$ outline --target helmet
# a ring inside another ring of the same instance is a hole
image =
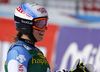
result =
[[[45,30],[43,29],[47,28],[48,13],[47,13],[46,9],[42,6],[35,3],[26,3],[16,8],[15,11],[14,17],[16,29],[17,30],[24,34],[28,35],[28,36],[31,40],[35,40],[33,39],[37,40],[34,38],[33,33],[33,28],[39,30]]]

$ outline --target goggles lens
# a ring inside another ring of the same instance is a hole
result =
[[[41,30],[47,23],[47,19],[43,19],[45,20],[40,20],[36,21],[36,27],[40,28]]]
[[[35,21],[33,28],[40,30],[44,30],[47,26],[46,27],[48,18],[41,18],[33,20]]]

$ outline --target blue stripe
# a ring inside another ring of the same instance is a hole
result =
[[[23,4],[22,6],[21,4],[21,9],[28,15],[34,18],[36,18],[37,17],[35,13],[32,11],[32,7],[29,7],[28,4]]]
[[[71,15],[71,16],[84,21],[91,22],[100,22],[100,16],[95,16],[83,15],[75,14],[77,15]]]

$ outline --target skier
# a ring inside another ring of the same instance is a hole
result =
[[[15,41],[15,44],[12,44],[7,54],[7,60],[5,62],[5,72],[51,72],[51,71],[48,61],[47,61],[45,56],[43,55],[42,51],[35,46],[35,42],[42,41],[43,39],[43,37],[47,28],[47,24],[48,16],[47,10],[42,6],[35,3],[26,3],[16,8],[15,11],[14,17],[16,30],[18,30],[18,32],[15,38],[14,37]],[[82,72],[84,70],[85,70],[84,72],[89,72],[84,69],[86,69],[87,68],[81,69],[80,66],[84,67],[85,66],[79,63],[76,66],[76,68],[72,69],[71,72]],[[63,72],[67,71],[64,68]]]
[[[16,8],[14,16],[15,24],[17,30],[19,31],[16,38],[15,39],[16,43],[12,45],[11,46],[9,50],[7,55],[7,59],[5,63],[5,68],[6,72],[50,72],[50,67],[48,62],[41,51],[41,50],[36,47],[35,46],[35,42],[37,42],[43,40],[43,37],[45,32],[47,28],[48,13],[47,13],[46,9],[42,6],[39,5],[35,3],[26,3],[22,5],[17,8]]]

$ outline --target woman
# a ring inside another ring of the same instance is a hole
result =
[[[51,72],[50,69],[50,67],[46,59],[41,51],[42,50],[40,50],[36,47],[34,46],[35,42],[42,41],[43,39],[44,34],[47,28],[48,13],[47,12],[45,8],[44,7],[34,3],[27,3],[22,5],[17,8],[16,8],[14,17],[16,29],[19,31],[16,38],[15,37],[15,41],[16,43],[12,45],[11,46],[9,50],[7,55],[7,59],[5,68],[6,72]]]

